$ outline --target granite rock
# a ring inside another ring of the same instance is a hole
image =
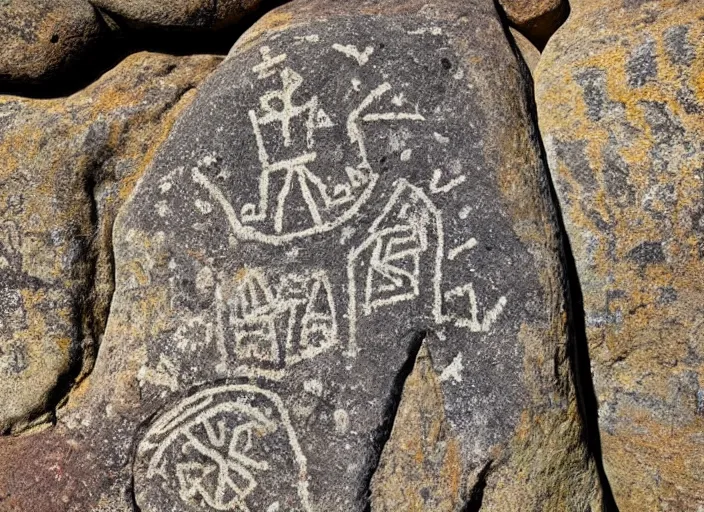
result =
[[[219,61],[213,57],[180,58],[154,54],[134,54],[87,89],[65,99],[33,100],[9,96],[0,97],[0,314],[0,431],[19,431],[34,422],[45,421],[73,383],[91,369],[99,337],[104,330],[113,284],[113,271],[111,247],[112,224],[118,208],[123,203],[188,97],[190,91]]]
[[[176,2],[172,0],[90,0],[94,5],[117,17],[133,27],[145,27],[190,30],[215,30],[231,26],[248,14],[252,13],[260,4],[262,0],[180,0]]]
[[[704,504],[704,223],[704,23],[704,6],[701,2],[667,1],[654,2],[581,0],[573,3],[570,19],[553,37],[543,53],[536,75],[537,102],[541,128],[583,292],[584,318],[599,409],[599,419],[605,467],[620,511],[661,510],[701,510]]]
[[[8,82],[14,85],[44,83],[60,75],[70,72],[95,48],[101,36],[102,26],[99,17],[90,3],[84,0],[1,0],[0,5],[0,83]]]
[[[567,18],[570,8],[567,0],[497,0],[503,10],[509,22],[524,34],[539,49],[543,48],[551,36]]]
[[[21,475],[60,473],[60,478],[42,480],[44,501],[37,511],[138,510],[149,512],[244,509],[272,512],[391,510],[411,506],[421,510],[471,510],[481,502],[487,510],[600,510],[600,486],[586,445],[570,366],[560,239],[526,93],[527,76],[507,40],[492,1],[417,0],[344,2],[294,1],[266,15],[244,35],[181,116],[114,224],[116,286],[107,326],[93,372],[73,390],[54,427],[31,438],[0,439],[0,451],[15,454],[0,471],[0,496],[9,495],[18,510],[32,509],[38,500]],[[401,497],[396,486],[406,482],[409,491]]]

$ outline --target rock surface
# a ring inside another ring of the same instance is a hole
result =
[[[20,475],[44,474],[60,460],[61,479],[42,479],[44,502],[38,510],[132,510],[133,503],[143,512],[248,509],[260,511],[361,511],[372,505],[383,511],[414,499],[420,509],[460,510],[483,501],[487,510],[599,510],[600,491],[591,459],[585,449],[568,357],[560,247],[534,130],[528,112],[524,77],[490,0],[464,3],[428,0],[404,2],[294,2],[267,15],[241,39],[178,122],[115,224],[116,288],[106,332],[93,373],[73,391],[53,430],[40,433],[35,446],[24,438],[6,440],[2,453],[22,453],[29,466],[10,457],[0,474],[0,495],[10,494],[19,510],[32,509],[37,500]],[[402,453],[414,429],[404,422],[418,422],[424,462]],[[406,497],[393,496],[396,481],[415,485]],[[426,415],[413,414],[412,407],[427,395]],[[426,491],[413,481],[420,476],[429,482]]]
[[[445,406],[441,382],[426,347],[422,346],[415,361],[412,372],[404,383],[403,392],[390,437],[384,448],[379,464],[372,481],[372,509],[379,512],[412,511],[452,512],[461,509],[463,504],[460,499],[462,493],[460,476],[462,463],[457,439],[452,436],[444,414]]]
[[[497,0],[503,9],[509,21],[529,39],[539,49],[543,48],[552,34],[557,30],[567,17],[570,9],[567,0]]]
[[[72,70],[90,51],[94,50],[101,35],[101,23],[97,14],[91,4],[84,0],[1,0],[0,5],[0,83],[9,82],[15,84],[34,84],[47,81]]]
[[[0,97],[0,300],[0,431],[21,430],[34,420],[45,421],[73,381],[82,377],[92,367],[97,341],[104,330],[113,284],[113,269],[111,248],[112,224],[118,208],[123,203],[189,96],[189,92],[218,63],[215,57],[179,58],[146,53],[133,55],[86,90],[61,100],[31,100],[8,96]]]
[[[262,0],[180,0],[175,2],[171,0],[91,0],[92,3],[110,13],[118,16],[132,26],[159,28],[202,30],[211,29],[220,29],[232,25],[258,7]]]
[[[532,74],[537,66],[541,55],[539,51],[528,39],[515,29],[509,28],[510,33],[516,48]]]
[[[621,512],[648,510],[701,510],[704,506],[704,209],[704,25],[704,5],[700,2],[670,1],[650,2],[575,1],[570,19],[550,41],[539,63],[536,80],[540,125],[575,258],[583,295],[586,328],[598,402],[605,467]]]

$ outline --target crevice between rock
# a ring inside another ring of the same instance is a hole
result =
[[[554,219],[557,224],[562,252],[560,256],[565,274],[566,286],[564,291],[568,326],[568,343],[567,352],[571,367],[582,426],[583,441],[595,464],[601,486],[603,512],[618,512],[618,507],[616,503],[604,468],[598,422],[598,404],[591,376],[591,364],[588,347],[582,291],[576,265],[565,226],[559,200],[551,178],[545,149],[540,131],[532,77],[509,30],[509,23],[498,1],[493,0],[507,39],[519,63],[526,86],[525,94],[530,121],[535,131],[534,135],[535,141],[539,146],[541,162],[546,174],[544,186],[549,194],[554,210]]]
[[[372,454],[366,465],[368,469],[367,475],[363,478],[360,490],[360,501],[365,503],[364,512],[371,512],[371,485],[372,479],[378,468],[383,450],[390,437],[398,410],[406,381],[413,370],[422,345],[427,336],[427,331],[417,331],[410,333],[403,337],[400,343],[407,346],[407,358],[395,376],[388,396],[386,401],[382,424],[372,433]]]
[[[142,512],[141,508],[138,504],[136,498],[135,485],[134,474],[134,470],[130,479],[129,497],[130,495],[130,503],[132,507],[132,512]]]
[[[487,483],[488,476],[492,468],[493,461],[490,459],[478,473],[476,482],[469,492],[467,500],[461,512],[480,512],[483,503],[484,493]]]
[[[83,251],[87,265],[87,281],[82,291],[82,300],[76,304],[74,312],[74,324],[77,330],[76,343],[71,349],[70,359],[71,363],[67,372],[61,375],[56,385],[50,394],[46,409],[51,413],[51,422],[55,424],[58,409],[67,401],[73,388],[91,372],[97,355],[100,340],[104,332],[107,321],[107,315],[112,296],[111,292],[103,311],[98,311],[100,302],[97,297],[96,278],[98,271],[99,249],[97,242],[100,225],[99,205],[96,196],[98,184],[97,176],[103,157],[92,164],[85,174],[83,187],[85,196],[89,203],[89,221],[91,228],[90,236],[84,242]],[[109,256],[112,260],[112,250]],[[114,279],[114,265],[112,275]],[[114,280],[112,288],[114,291]]]

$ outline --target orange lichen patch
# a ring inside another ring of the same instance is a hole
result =
[[[704,500],[704,458],[692,456],[693,445],[704,430],[704,418],[699,417],[684,425],[679,425],[656,418],[648,410],[624,407],[624,415],[628,416],[630,424],[627,428],[616,428],[612,434],[605,434],[602,439],[605,451],[612,454],[605,462],[607,474],[617,482],[619,505],[622,510],[641,510],[649,504],[667,504],[675,510],[687,510],[690,503]],[[647,482],[640,481],[642,472],[651,475]],[[635,466],[641,469],[637,472],[632,470]],[[648,487],[644,488],[644,483],[648,483]]]

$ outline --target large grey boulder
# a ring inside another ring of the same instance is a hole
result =
[[[536,72],[536,101],[550,165],[573,251],[584,299],[584,321],[594,378],[605,467],[621,512],[648,510],[704,510],[704,261],[704,73],[704,3],[673,0],[656,2],[613,2],[609,0],[574,0],[569,21],[551,38]]]

